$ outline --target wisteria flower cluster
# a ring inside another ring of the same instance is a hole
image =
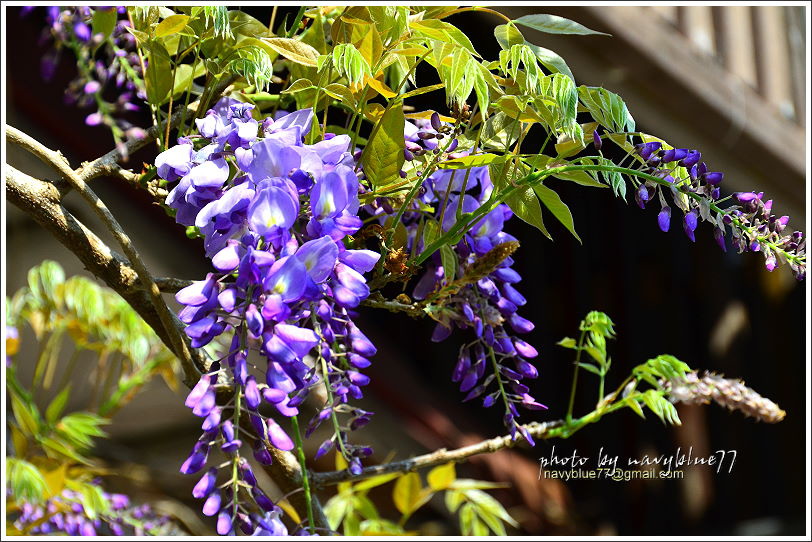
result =
[[[231,336],[228,354],[213,363],[185,402],[202,421],[203,434],[180,471],[191,474],[203,470],[211,451],[217,446],[233,466],[230,480],[217,486],[217,468],[208,469],[195,490],[195,496],[204,500],[203,513],[218,516],[218,533],[227,534],[237,526],[246,534],[277,529],[278,510],[257,485],[249,463],[242,457],[243,441],[253,437],[242,426],[247,420],[261,438],[249,444],[257,461],[267,464],[271,461],[268,445],[285,451],[294,449],[294,441],[266,410],[271,408],[284,417],[295,417],[312,387],[322,384],[329,399],[307,426],[307,437],[324,421],[331,420],[334,435],[319,447],[319,457],[337,445],[354,472],[361,471],[361,459],[371,454],[371,448],[349,444],[346,433],[367,423],[372,413],[349,406],[348,400],[361,398],[369,378],[360,371],[368,366],[377,349],[353,322],[354,310],[370,293],[363,275],[374,267],[380,255],[370,250],[347,250],[341,240],[360,229],[358,186],[349,136],[328,134],[320,142],[304,144],[312,122],[312,110],[301,110],[259,123],[251,117],[253,106],[225,99],[197,121],[199,135],[183,139],[156,158],[157,173],[168,182],[179,181],[166,198],[179,223],[199,228],[215,272],[177,293],[176,299],[186,307],[179,314],[194,347],[202,347],[221,335]],[[227,403],[218,405],[217,393],[230,393]],[[249,510],[247,500],[257,505]]]
[[[437,322],[432,338],[435,343],[449,338],[455,328],[473,330],[473,339],[460,348],[458,360],[452,371],[452,381],[458,382],[465,401],[481,397],[484,406],[489,408],[501,400],[505,409],[504,422],[514,439],[520,433],[533,445],[533,438],[518,421],[518,406],[535,410],[547,408],[532,397],[522,379],[535,379],[539,372],[529,360],[538,356],[537,349],[514,335],[528,333],[534,329],[534,324],[517,313],[526,300],[514,285],[522,279],[512,267],[511,253],[518,245],[517,239],[502,230],[514,213],[503,203],[478,221],[453,248],[455,269],[446,269],[440,252],[433,255],[413,291],[414,299],[427,301],[430,308],[433,299],[442,296],[442,304],[434,315]],[[445,232],[455,224],[459,212],[469,213],[488,200],[494,188],[487,167],[475,167],[468,170],[441,169],[428,176],[421,187],[421,193],[403,218],[408,237],[407,250],[418,254],[424,247],[424,237],[417,234],[427,228],[425,221],[436,221]],[[454,137],[454,127],[441,121],[436,111],[429,119],[406,124],[405,130],[407,161],[428,153],[441,154],[452,159],[468,155],[470,150],[457,151],[458,139]],[[465,283],[458,288],[453,286],[453,278],[467,275]],[[484,267],[477,275],[476,269]]]
[[[43,56],[41,63],[41,72],[44,80],[51,81],[65,49],[70,50],[76,58],[78,73],[65,89],[65,102],[83,108],[96,109],[85,117],[85,124],[92,126],[104,124],[110,128],[117,141],[127,138],[139,139],[145,135],[143,129],[130,123],[124,116],[127,112],[139,111],[146,97],[143,91],[143,66],[138,55],[136,38],[128,30],[131,26],[126,16],[127,7],[86,7],[48,6],[46,10],[46,21],[48,25],[43,31],[42,42],[52,39],[55,47]],[[109,37],[100,32],[93,33],[93,18],[95,10],[104,10],[117,19]],[[105,98],[107,94],[113,98],[113,102]],[[34,8],[24,9],[23,15]]]
[[[671,183],[670,196],[675,205],[684,212],[682,222],[684,233],[691,241],[695,241],[695,232],[701,219],[714,225],[714,238],[722,250],[726,251],[726,227],[730,227],[732,243],[739,253],[748,252],[763,252],[766,269],[771,272],[781,263],[787,263],[798,280],[805,279],[805,239],[802,231],[794,231],[790,234],[783,233],[789,222],[789,216],[777,216],[772,213],[772,200],[763,201],[763,192],[738,192],[733,194],[737,204],[723,209],[718,207],[726,198],[722,198],[720,185],[724,177],[723,173],[710,171],[697,150],[680,148],[664,148],[660,141],[636,144],[635,152],[643,163],[642,171]],[[657,218],[661,231],[669,231],[672,211],[663,194],[669,191],[653,181],[647,181],[639,185],[635,193],[635,201],[642,209],[657,193],[662,207]],[[600,138],[596,132],[594,136],[596,146],[600,145]]]
[[[115,493],[111,494],[101,491],[102,498],[110,503],[110,513],[89,515],[81,503],[80,493],[65,488],[61,493],[40,504],[21,502],[19,515],[13,522],[15,528],[22,532],[37,535],[95,536],[100,535],[129,536],[161,535],[171,525],[167,517],[155,513],[148,503],[134,506],[127,495]]]

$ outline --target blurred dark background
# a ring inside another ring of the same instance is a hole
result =
[[[787,418],[778,425],[761,424],[715,406],[678,408],[683,426],[666,428],[651,414],[645,422],[629,411],[611,415],[566,441],[548,441],[474,459],[457,467],[459,476],[508,482],[512,486],[494,493],[522,525],[516,534],[553,535],[796,535],[804,533],[805,495],[807,364],[805,360],[805,283],[796,283],[787,267],[768,274],[759,255],[720,252],[707,225],[700,225],[695,245],[683,235],[677,219],[667,235],[657,229],[655,207],[644,210],[615,198],[610,192],[550,181],[572,211],[583,246],[549,219],[553,243],[515,218],[506,229],[521,241],[515,267],[525,279],[517,286],[529,301],[520,313],[537,324],[526,339],[538,348],[540,376],[530,392],[550,410],[522,415],[525,421],[558,419],[565,414],[572,369],[571,352],[554,345],[561,337],[574,335],[581,318],[591,309],[607,312],[616,323],[617,339],[609,345],[614,366],[606,387],[613,390],[633,366],[662,353],[670,353],[692,366],[739,377],[787,411]],[[806,198],[804,18],[802,7],[763,7],[551,8],[500,8],[512,17],[538,11],[561,14],[614,37],[546,35],[523,29],[528,41],[558,51],[568,62],[579,84],[603,86],[622,95],[642,131],[659,135],[675,145],[699,149],[713,170],[724,171],[726,191],[761,189],[775,199],[774,209],[792,215],[791,228],[805,229]],[[379,462],[392,451],[399,459],[442,447],[455,448],[503,433],[500,411],[466,403],[449,378],[461,339],[455,336],[438,345],[429,341],[433,323],[367,309],[359,324],[378,347],[365,402],[376,414],[371,424],[353,438],[373,444]],[[110,440],[102,443],[98,453],[123,474],[115,482],[144,499],[185,503],[188,529],[201,534],[209,527],[192,519],[199,506],[188,497],[196,478],[181,476],[177,469],[196,438],[198,422],[159,378],[114,418]],[[112,139],[104,129],[83,124],[87,112],[63,104],[63,94],[76,66],[65,54],[53,81],[45,84],[39,77],[39,59],[51,45],[41,42],[42,9],[20,19],[17,8],[9,8],[7,15],[7,86],[5,93],[8,122],[64,153],[75,167],[111,149]],[[145,195],[116,180],[100,178],[92,186],[116,214],[155,274],[199,279],[209,270],[198,241],[193,241]],[[597,456],[599,449],[622,458],[668,454],[693,447],[694,455],[707,455],[717,450],[737,450],[738,458],[731,474],[700,466],[686,469],[684,480],[578,481],[567,483],[539,478],[539,457],[548,456],[554,444],[558,455]],[[84,273],[76,259],[28,217],[9,205],[7,217],[7,294],[24,285],[26,271],[46,258],[58,260],[69,274]],[[461,14],[448,19],[466,31],[483,57],[495,59],[499,51],[491,30],[500,20],[484,14]],[[408,522],[425,533],[459,534],[438,500]],[[32,158],[9,145],[8,163],[32,175],[47,178],[53,174]],[[583,377],[575,412],[590,411],[596,392],[589,376]],[[90,227],[97,226],[94,215],[72,195],[67,206]],[[444,109],[442,93],[432,93],[416,107]],[[132,157],[132,168],[155,157],[151,148]],[[384,516],[391,503],[384,489],[374,493]],[[266,24],[271,8],[245,8]],[[318,470],[332,470],[330,460],[311,466]],[[29,332],[23,345],[35,353]],[[277,21],[295,8],[280,8]]]

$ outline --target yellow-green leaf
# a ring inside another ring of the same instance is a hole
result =
[[[510,158],[510,155],[498,155],[491,153],[481,153],[479,154],[466,156],[438,163],[438,167],[442,169],[468,169],[468,168],[485,166],[491,164],[504,162]]]
[[[384,83],[368,76],[366,79],[366,84],[385,98],[388,99],[396,96],[397,94],[390,88]]]
[[[449,487],[456,478],[455,464],[452,462],[434,468],[428,473],[427,478],[430,487],[436,491],[443,490]]]
[[[101,33],[105,39],[110,36],[115,28],[118,16],[115,8],[101,8],[99,7],[93,10],[92,25],[92,31],[93,35]]]
[[[263,41],[278,53],[293,62],[311,67],[317,67],[317,61],[319,56],[319,52],[311,46],[295,39],[289,38],[273,37],[275,38],[263,38]]]
[[[393,501],[396,507],[401,514],[406,515],[411,513],[415,504],[419,501],[421,490],[421,483],[419,475],[413,471],[400,477],[395,484],[392,495]]]
[[[165,19],[159,23],[155,30],[155,36],[159,38],[178,33],[184,29],[189,20],[189,16],[182,14],[175,14]]]
[[[367,491],[373,488],[384,484],[398,477],[399,473],[389,473],[372,477],[359,482],[354,486],[354,490],[357,492]]]
[[[405,123],[404,114],[400,102],[390,105],[374,128],[367,145],[362,154],[361,162],[365,173],[371,184],[375,187],[383,186],[391,183],[399,178],[399,174],[405,160],[403,131]]]

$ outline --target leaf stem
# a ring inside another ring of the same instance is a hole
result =
[[[300,428],[298,420],[298,416],[293,416],[291,420],[297,453],[302,475],[302,483],[306,502],[308,521],[308,525],[311,533],[315,532],[315,524],[313,512],[311,491],[309,481],[309,476],[306,464],[306,460]]]
[[[580,359],[583,347],[583,343],[586,335],[586,330],[582,329],[577,346],[577,351],[574,363],[574,369],[567,413],[565,418],[566,424],[572,424],[572,416],[580,366]]]

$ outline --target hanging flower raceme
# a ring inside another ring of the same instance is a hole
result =
[[[536,378],[539,372],[529,360],[538,356],[536,349],[515,335],[529,333],[534,327],[533,323],[518,314],[519,307],[527,302],[514,286],[522,278],[511,268],[512,260],[509,255],[518,245],[516,239],[503,231],[503,226],[513,215],[508,205],[500,205],[473,226],[453,248],[454,258],[450,260],[437,253],[427,262],[426,271],[414,287],[413,298],[426,302],[430,313],[438,321],[431,340],[442,341],[449,337],[455,328],[467,330],[474,338],[461,347],[458,360],[452,372],[452,380],[459,383],[465,401],[480,398],[486,408],[499,402],[505,407],[504,422],[514,439],[519,432],[532,444],[532,438],[518,422],[519,408],[542,409],[547,408],[535,400],[523,380]],[[402,218],[407,231],[407,250],[418,254],[424,247],[425,232],[432,227],[447,231],[455,224],[458,216],[476,210],[490,195],[493,189],[487,167],[475,167],[468,170],[439,169],[425,179],[419,196]],[[465,157],[470,151],[458,151],[453,128],[441,122],[436,112],[429,121],[417,121],[416,125],[407,122],[405,130],[408,151],[417,156],[430,152],[453,158]],[[444,268],[451,261],[454,269]],[[380,209],[369,209],[374,213]]]
[[[348,400],[361,398],[369,378],[362,373],[376,349],[353,322],[353,310],[370,294],[364,274],[374,267],[380,254],[369,250],[349,250],[342,240],[360,229],[358,183],[348,136],[327,134],[322,141],[305,145],[313,114],[305,109],[259,123],[251,117],[253,106],[223,99],[197,123],[199,135],[183,138],[155,159],[159,177],[177,183],[166,199],[181,224],[198,227],[215,271],[177,293],[176,299],[186,307],[178,314],[194,347],[201,348],[223,334],[231,338],[227,354],[215,361],[187,398],[186,405],[202,420],[202,434],[180,471],[191,474],[203,471],[215,446],[238,468],[229,469],[230,479],[218,484],[217,468],[206,469],[193,495],[204,500],[203,513],[218,516],[217,531],[225,535],[238,529],[246,534],[280,532],[277,507],[262,493],[241,451],[248,444],[257,462],[270,463],[269,446],[285,451],[294,449],[294,441],[268,411],[286,417],[298,416],[300,406],[314,386],[324,386],[328,400],[308,424],[306,437],[323,421],[330,419],[335,433],[320,449],[321,455],[336,444],[355,472],[361,469],[361,459],[371,454],[371,448],[349,444],[346,433],[365,424],[371,414],[348,406]],[[218,393],[229,398],[218,403]],[[252,431],[243,426],[248,419]]]
[[[781,263],[787,263],[798,280],[804,280],[806,267],[805,238],[801,231],[786,232],[790,217],[772,214],[772,200],[763,201],[763,192],[738,192],[733,194],[734,205],[723,208],[719,207],[727,198],[722,199],[720,186],[724,177],[723,173],[710,171],[699,151],[690,149],[667,149],[658,141],[637,144],[633,150],[643,164],[642,171],[670,183],[670,189],[650,180],[639,185],[635,195],[636,202],[642,209],[657,194],[662,207],[657,218],[661,231],[669,231],[672,212],[663,194],[669,194],[674,205],[683,211],[682,226],[686,235],[691,241],[695,241],[695,232],[701,220],[709,222],[714,226],[714,238],[723,251],[727,250],[725,238],[727,227],[731,229],[731,239],[738,252],[763,252],[766,269],[771,272]]]
[[[85,123],[92,126],[104,124],[111,129],[117,142],[127,138],[138,139],[145,136],[144,130],[132,124],[123,117],[126,113],[140,110],[145,99],[143,77],[143,65],[138,55],[136,38],[128,29],[131,25],[127,18],[127,7],[86,7],[51,6],[46,8],[46,20],[48,24],[40,41],[53,40],[54,48],[43,56],[41,63],[41,74],[44,80],[49,81],[53,78],[64,49],[72,51],[79,69],[77,75],[65,88],[65,102],[94,110],[85,117]],[[108,36],[101,32],[93,33],[99,11],[103,11],[116,20]],[[24,16],[32,9],[26,9]]]

